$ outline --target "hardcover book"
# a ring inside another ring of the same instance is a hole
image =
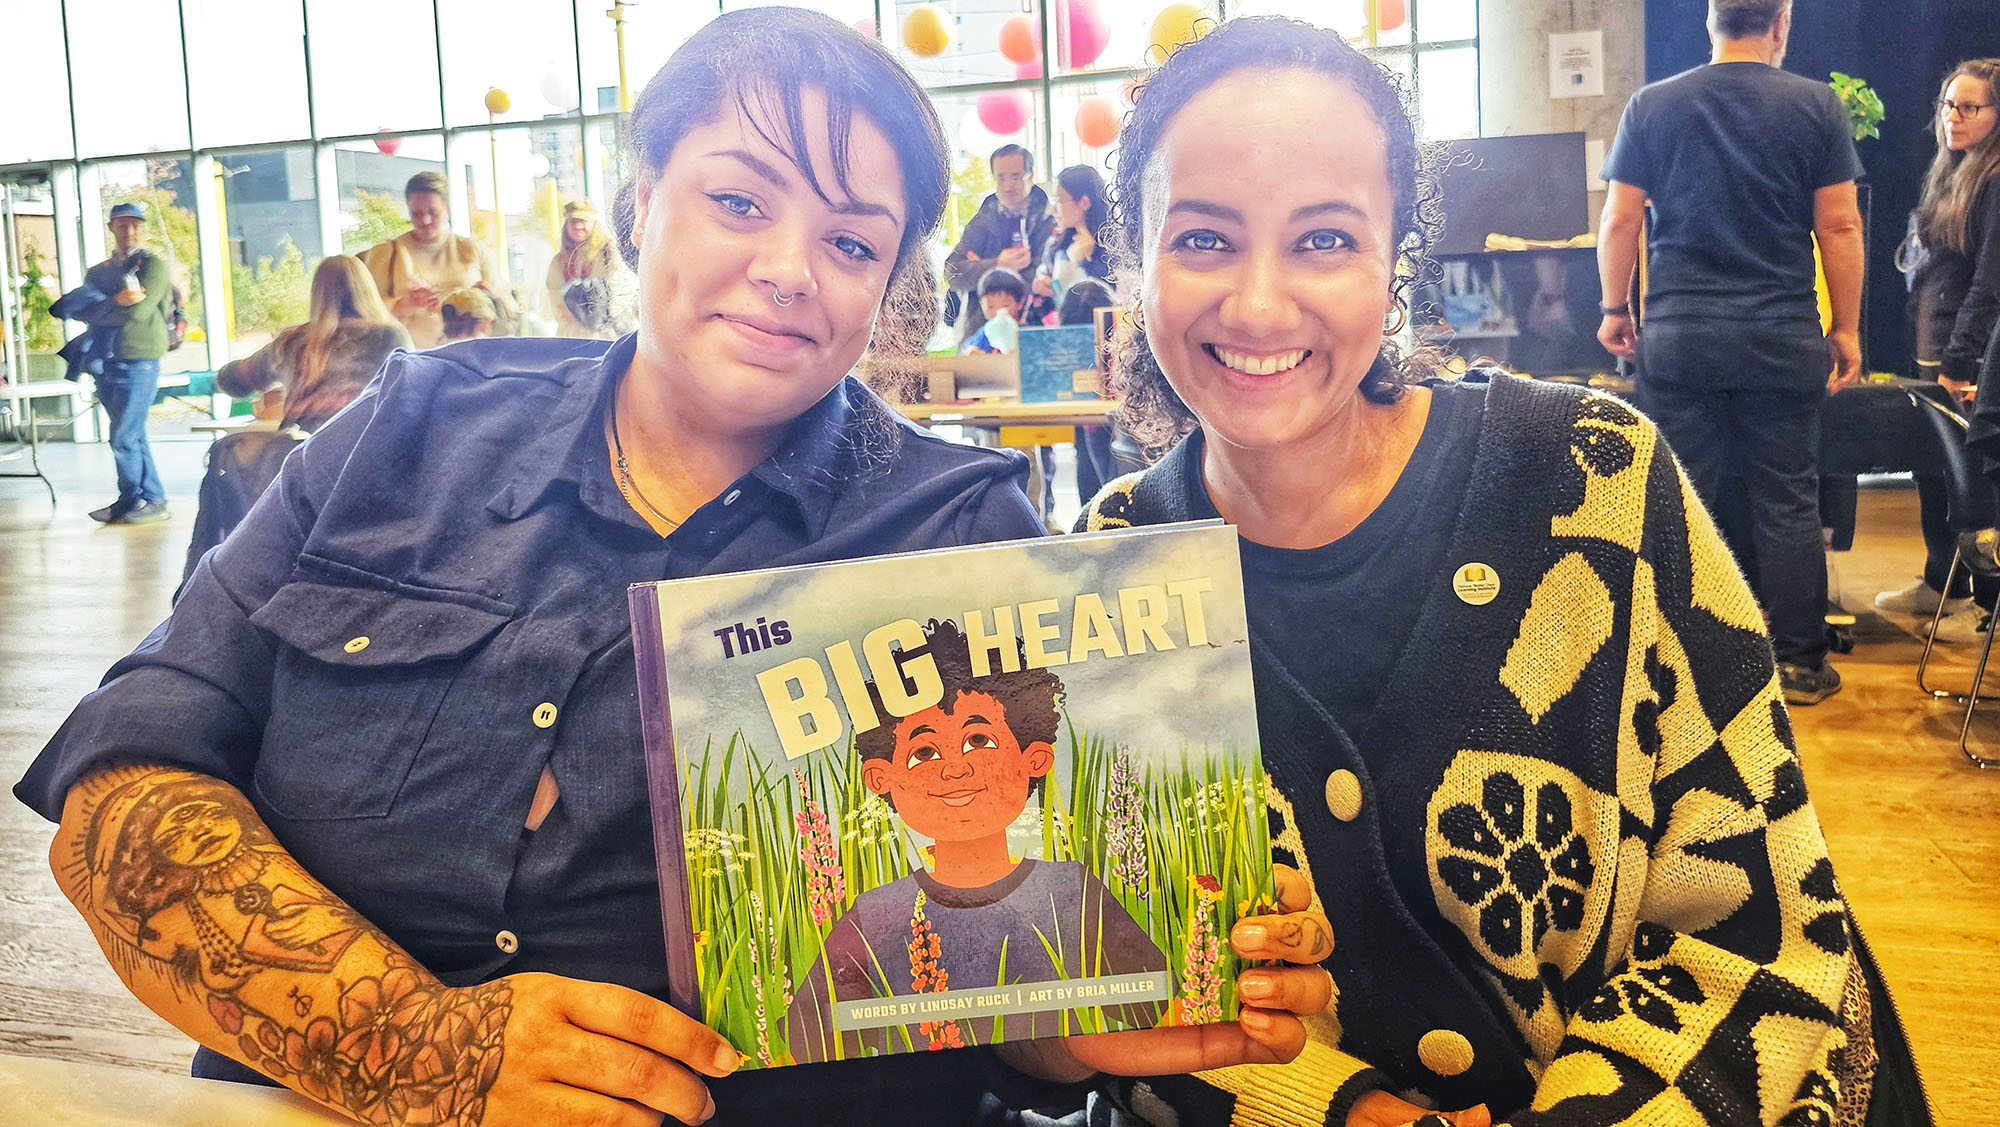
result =
[[[1226,937],[1237,917],[1270,905],[1268,828],[1235,532],[1213,522],[1081,535],[637,585],[631,594],[672,1003],[728,1037],[754,1065],[772,1066],[1020,1039],[1233,1020],[1237,963]]]

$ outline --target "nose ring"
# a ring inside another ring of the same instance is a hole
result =
[[[797,295],[789,296],[774,288],[772,299],[777,306],[784,307],[789,307],[796,299]]]

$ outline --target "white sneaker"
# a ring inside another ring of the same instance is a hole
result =
[[[1966,606],[1947,612],[1937,623],[1935,639],[1940,644],[1957,644],[1977,642],[1983,639],[1989,618],[1985,611],[1971,604],[1968,598]],[[1927,634],[1931,633],[1930,624],[1927,620],[1919,625],[1920,632]]]
[[[1872,600],[1877,609],[1890,612],[1926,616],[1935,614],[1942,596],[1940,592],[1919,578],[1913,585],[1899,590],[1881,592]],[[1946,600],[1948,613],[1971,603],[1969,598]]]

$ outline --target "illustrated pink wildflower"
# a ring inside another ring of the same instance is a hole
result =
[[[908,948],[912,987],[916,993],[941,992],[949,988],[949,974],[940,966],[941,944],[938,934],[925,916],[926,894],[920,887],[916,897],[911,923],[911,937]],[[963,1047],[962,1035],[956,1021],[922,1022],[919,1027],[931,1050]]]
[[[1182,953],[1183,961],[1178,1008],[1181,1024],[1189,1025],[1213,1023],[1221,1020],[1219,999],[1220,981],[1218,970],[1221,952],[1214,911],[1223,894],[1220,884],[1212,875],[1202,874],[1190,877],[1190,890],[1193,895],[1189,924]]]
[[[806,869],[808,906],[815,923],[824,928],[831,920],[836,906],[844,900],[846,889],[844,875],[830,824],[821,804],[811,797],[804,774],[795,770],[794,774],[803,802],[803,809],[794,816],[798,839],[798,854]]]
[[[1106,844],[1115,876],[1144,898],[1149,892],[1149,862],[1143,826],[1143,801],[1139,792],[1137,775],[1129,754],[1121,751],[1114,761],[1109,775],[1107,801]]]

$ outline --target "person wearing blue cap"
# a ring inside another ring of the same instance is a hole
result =
[[[146,429],[148,414],[157,390],[161,359],[169,348],[168,319],[173,297],[169,269],[163,257],[143,249],[147,218],[143,203],[126,202],[113,205],[107,221],[115,245],[111,257],[87,271],[86,285],[113,296],[91,315],[94,328],[114,334],[101,372],[96,378],[97,397],[109,417],[109,440],[117,472],[118,496],[112,503],[88,514],[101,523],[146,523],[166,519],[169,513],[162,481],[150,450]]]

